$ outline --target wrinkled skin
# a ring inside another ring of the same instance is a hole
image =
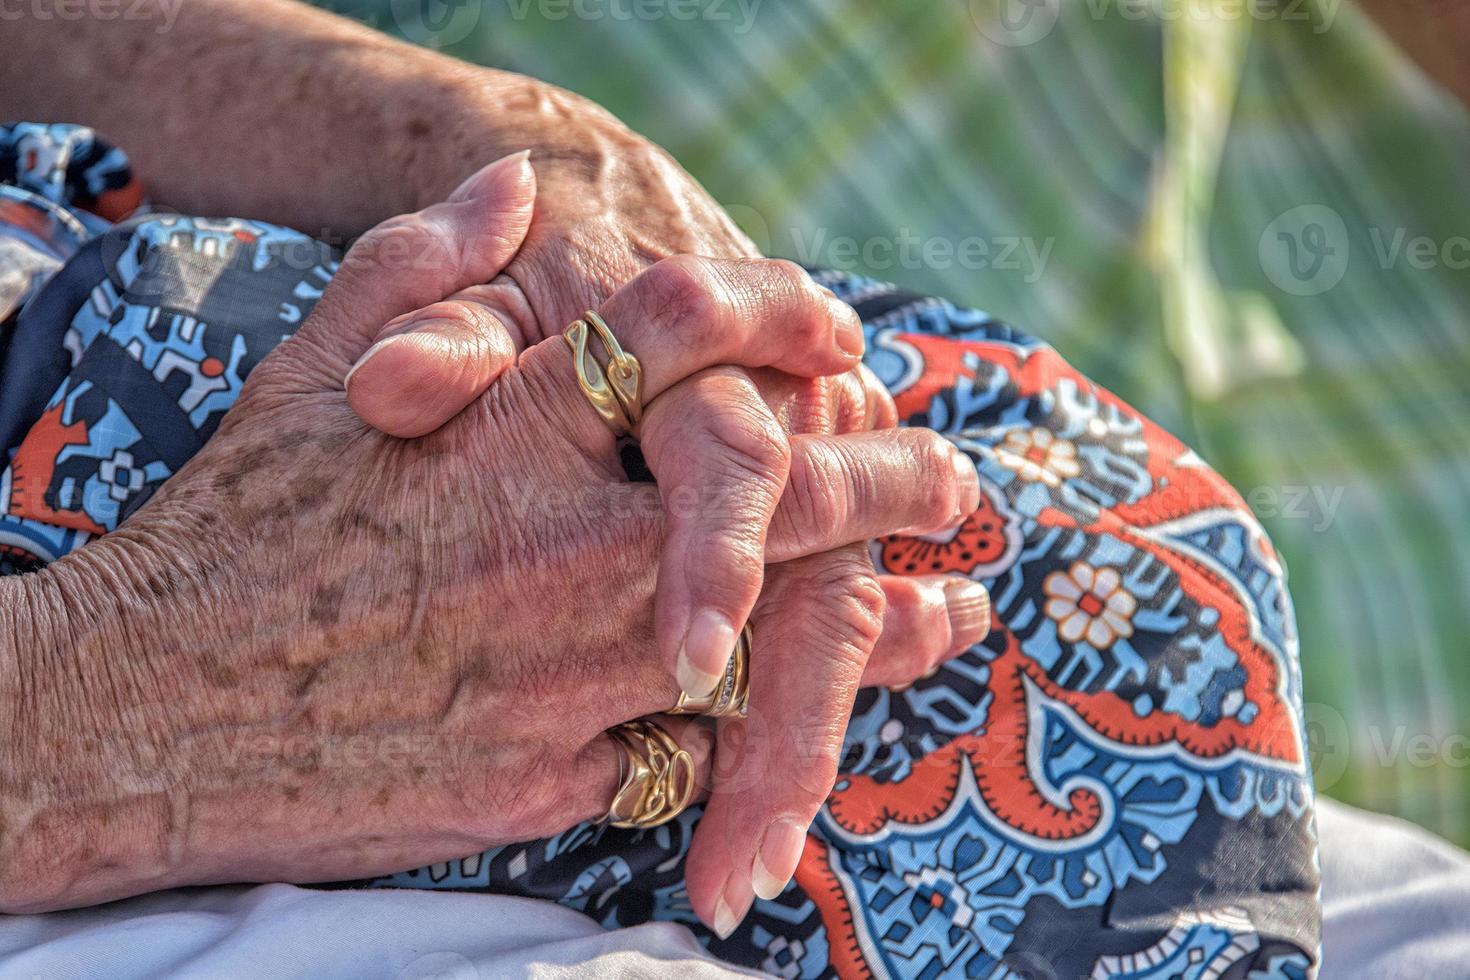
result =
[[[678,690],[666,667],[652,656],[654,582],[665,531],[659,487],[625,481],[612,437],[576,389],[568,348],[558,337],[530,347],[464,410],[431,435],[404,441],[366,426],[347,403],[343,379],[386,322],[491,278],[514,252],[530,213],[523,174],[494,164],[447,203],[385,223],[360,242],[304,327],[260,364],[213,440],[119,530],[47,568],[22,601],[56,628],[17,665],[25,725],[7,754],[0,900],[7,912],[81,905],[161,887],[237,880],[318,880],[369,876],[548,834],[605,812],[618,770],[605,728],[671,706]],[[858,541],[880,530],[847,531],[841,494],[814,511],[811,491],[777,502],[764,548],[783,561],[752,616],[768,668],[754,680],[748,754],[722,760],[722,790],[749,790],[775,757],[798,760],[790,804],[808,821],[828,789],[846,708],[882,631],[886,598]],[[669,341],[664,376],[652,375],[647,426],[735,363],[807,374],[851,372],[854,359],[835,342],[830,299],[785,264],[673,262],[649,270],[602,306],[614,319],[650,323],[649,344]],[[891,527],[941,528],[964,506],[949,447],[933,432],[876,433],[839,452],[830,441],[797,442],[785,464],[810,485],[848,486],[883,460],[903,478],[942,488],[886,515]],[[735,793],[726,821],[707,821],[711,905],[735,862],[745,889],[765,825]],[[834,710],[814,717],[758,710],[795,676],[808,692],[837,691]],[[709,743],[700,727],[668,722],[697,755],[707,787]],[[715,279],[744,301],[749,324],[709,297]]]

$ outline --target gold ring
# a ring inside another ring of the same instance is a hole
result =
[[[719,683],[708,697],[696,700],[681,692],[675,705],[668,713],[678,715],[703,715],[709,717],[746,717],[748,713],[749,681],[749,660],[752,637],[751,629],[748,623],[741,630]]]
[[[564,332],[564,337],[573,353],[578,385],[596,412],[618,434],[630,434],[642,417],[642,368],[636,357],[622,348],[606,323],[595,311],[587,310],[583,319],[575,320]],[[605,369],[592,354],[589,341],[594,332],[608,358]]]
[[[621,750],[619,760],[619,784],[605,819],[614,827],[646,829],[659,826],[677,817],[688,805],[694,794],[695,775],[692,757],[660,726],[651,721],[639,720],[617,725],[607,733]]]

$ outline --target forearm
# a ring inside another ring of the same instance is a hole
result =
[[[382,219],[440,199],[477,166],[524,147],[555,146],[558,124],[587,108],[585,101],[520,75],[476,67],[395,40],[342,18],[286,0],[190,0],[158,5],[152,18],[27,18],[6,22],[7,77],[0,89],[0,116],[11,119],[82,122],[125,148],[153,200],[188,213],[246,216],[282,223],[328,238],[351,236]]]
[[[121,531],[34,574],[0,579],[0,713],[5,726],[0,743],[0,912],[37,911],[88,904],[188,881],[208,844],[192,827],[191,800],[206,773],[189,770],[184,734],[204,731],[198,717],[206,714],[185,669],[206,639],[218,645],[232,638],[227,631],[199,627],[215,613],[198,588],[199,570],[164,561],[134,533]],[[228,662],[230,651],[213,650]]]
[[[292,527],[311,539],[327,537],[299,512],[284,518],[252,514],[257,529],[287,524],[286,531],[232,536],[215,516],[228,509],[197,486],[183,500],[167,501],[168,488],[123,527],[32,575],[0,579],[0,913],[38,912],[91,905],[167,887],[256,880],[333,880],[353,876],[355,848],[374,846],[373,874],[421,863],[410,845],[388,839],[379,816],[345,800],[380,796],[415,778],[440,778],[457,744],[429,725],[404,733],[396,710],[417,697],[438,706],[459,679],[399,686],[383,716],[322,708],[313,692],[318,680],[352,652],[366,651],[392,665],[410,662],[409,643],[384,623],[405,621],[411,599],[375,601],[369,610],[340,597],[331,600],[341,617],[322,615],[320,597],[330,584],[280,554]],[[487,846],[473,837],[434,853],[435,860]],[[236,559],[247,555],[251,574],[242,579]],[[344,807],[356,815],[342,827]]]
[[[66,595],[61,580],[49,572],[0,579],[0,670],[0,711],[6,722],[0,752],[0,912],[40,911],[109,897],[119,874],[133,878],[162,870],[160,839],[167,802],[149,793],[127,791],[128,774],[137,774],[135,747],[122,731],[123,705],[104,703],[94,695],[97,688],[115,684],[122,699],[133,696],[121,631],[112,636],[118,660],[105,664],[95,660],[95,644],[77,639],[67,609],[100,596]]]

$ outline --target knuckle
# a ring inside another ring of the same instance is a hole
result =
[[[431,320],[438,321],[443,325],[468,331],[478,330],[483,321],[480,308],[458,300],[443,300],[401,317],[399,321],[405,323],[419,323]]]
[[[767,272],[767,281],[773,283],[766,293],[777,298],[782,309],[784,331],[800,344],[815,345],[826,340],[832,329],[831,308],[825,296],[802,267],[786,259],[768,259],[760,261]]]
[[[891,579],[885,588],[887,603],[884,622],[885,633],[892,628],[903,638],[899,644],[884,644],[885,655],[913,670],[910,677],[917,677],[948,650],[950,631],[947,603],[942,589],[924,585],[912,579]]]
[[[782,295],[815,307],[823,305],[823,295],[804,269],[796,263],[786,259],[773,258],[757,260],[762,280],[768,284],[767,289],[777,289]]]
[[[868,393],[858,372],[854,370],[832,379],[823,379],[831,382],[828,399],[832,406],[831,414],[835,431],[840,434],[870,429],[869,418]]]
[[[707,423],[708,434],[720,449],[724,462],[736,472],[772,488],[775,494],[785,482],[791,467],[792,457],[789,439],[770,413],[752,406],[734,407],[715,413]]]
[[[449,352],[461,363],[478,363],[497,354],[499,350],[497,324],[492,314],[481,305],[458,300],[444,300],[409,315],[416,324],[433,323],[437,335],[450,345]]]
[[[907,630],[912,630],[924,621],[931,613],[932,606],[926,590],[917,581],[907,578],[893,578],[885,592],[886,605],[885,614],[889,620],[898,622]]]
[[[834,450],[825,444],[811,442],[801,457],[792,461],[778,516],[778,530],[796,547],[805,553],[817,547],[828,538],[827,532],[846,520],[846,503],[852,499],[852,487],[842,485],[845,481],[844,470]]]
[[[924,521],[935,526],[943,525],[952,518],[958,507],[958,494],[954,467],[951,461],[953,453],[950,443],[937,433],[926,429],[900,430],[911,443],[918,474],[914,499]]]
[[[849,647],[860,668],[881,634],[886,607],[886,595],[865,556],[855,555],[827,562],[812,582],[816,611],[811,620],[840,647]]]
[[[670,329],[677,330],[684,343],[692,345],[710,342],[718,332],[729,301],[726,291],[708,260],[693,256],[681,255],[660,261],[640,276],[640,294],[644,308],[651,317],[664,320]]]
[[[793,261],[781,258],[769,258],[759,260],[763,266],[771,270],[772,275],[803,291],[815,292],[815,286],[809,275],[800,265]]]

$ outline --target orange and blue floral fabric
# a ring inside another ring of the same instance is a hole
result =
[[[80,126],[14,124],[0,129],[0,256],[0,387],[0,446],[6,466],[0,474],[0,571],[24,570],[49,561],[118,526],[203,445],[233,403],[250,369],[304,320],[336,267],[331,249],[298,232],[259,222],[134,212],[142,196],[123,155]]]
[[[682,863],[700,808],[651,831],[582,824],[562,834],[376,880],[373,885],[490,891],[556,900],[613,927],[660,919],[687,923],[717,956],[780,976],[1309,978],[1319,963],[1318,879],[1294,620],[1280,560],[1239,496],[1197,456],[1126,403],[1078,374],[1048,346],[980,312],[852,275],[814,272],[862,315],[868,336],[867,362],[890,389],[906,422],[936,428],[972,457],[982,480],[982,505],[953,533],[875,542],[874,561],[890,574],[961,573],[985,583],[992,593],[995,627],[987,640],[904,691],[862,691],[849,726],[839,780],[812,828],[795,881],[774,901],[761,900],[732,936],[720,941],[696,922],[683,888]],[[0,480],[0,553],[13,571],[42,564],[119,525],[208,438],[253,365],[303,320],[335,267],[329,251],[295,232],[254,222],[139,215],[102,228],[90,218],[72,251],[1,329],[0,436],[9,464]],[[96,196],[60,201],[74,211]]]

